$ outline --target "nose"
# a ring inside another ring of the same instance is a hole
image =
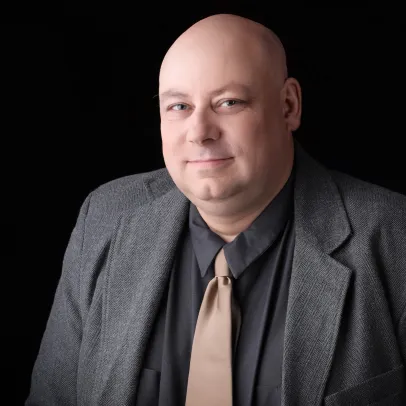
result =
[[[187,141],[195,143],[200,144],[204,143],[207,139],[215,140],[219,138],[220,132],[218,127],[214,119],[209,112],[205,111],[199,111],[195,110],[189,118],[189,126],[187,132]]]

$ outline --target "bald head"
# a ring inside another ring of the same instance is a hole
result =
[[[184,53],[195,52],[199,50],[202,53],[218,48],[222,53],[227,46],[229,54],[233,51],[238,54],[243,58],[247,58],[255,64],[259,65],[267,71],[278,83],[282,83],[288,76],[285,51],[283,46],[280,40],[274,32],[261,24],[249,19],[240,16],[229,14],[218,14],[202,19],[193,25],[177,38],[166,54],[161,65],[160,79],[167,66],[175,62],[184,56]]]

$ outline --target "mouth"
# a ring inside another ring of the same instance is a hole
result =
[[[194,166],[199,167],[206,167],[204,168],[211,167],[216,167],[224,165],[230,162],[233,158],[231,157],[232,158],[219,159],[207,160],[189,161],[188,163]]]

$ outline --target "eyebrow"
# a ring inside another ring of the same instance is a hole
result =
[[[230,82],[224,86],[211,92],[210,95],[215,96],[219,95],[229,90],[241,90],[248,94],[251,92],[249,85],[241,83],[235,82]],[[161,102],[168,98],[175,97],[179,97],[186,98],[190,96],[186,93],[175,89],[169,89],[159,94],[160,103]]]

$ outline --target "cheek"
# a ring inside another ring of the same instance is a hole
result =
[[[177,131],[174,127],[167,123],[162,123],[161,126],[161,137],[163,148],[166,151],[170,152],[170,150],[175,148],[177,142],[179,142],[179,131]]]
[[[250,116],[241,121],[238,126],[236,126],[233,132],[235,136],[235,141],[238,143],[241,150],[251,155],[258,149],[261,143],[264,136],[265,129],[262,121],[255,116]]]
[[[173,134],[165,132],[161,133],[162,147],[162,152],[163,156],[166,166],[174,169],[178,167],[182,164],[182,160],[183,158],[181,146],[179,142],[179,137],[177,137]]]
[[[259,170],[265,166],[269,165],[270,157],[270,150],[272,150],[273,139],[275,136],[275,122],[264,116],[261,117],[259,113],[257,116],[251,118],[251,120],[246,120],[240,127],[239,145],[245,157],[245,164],[253,171]]]

